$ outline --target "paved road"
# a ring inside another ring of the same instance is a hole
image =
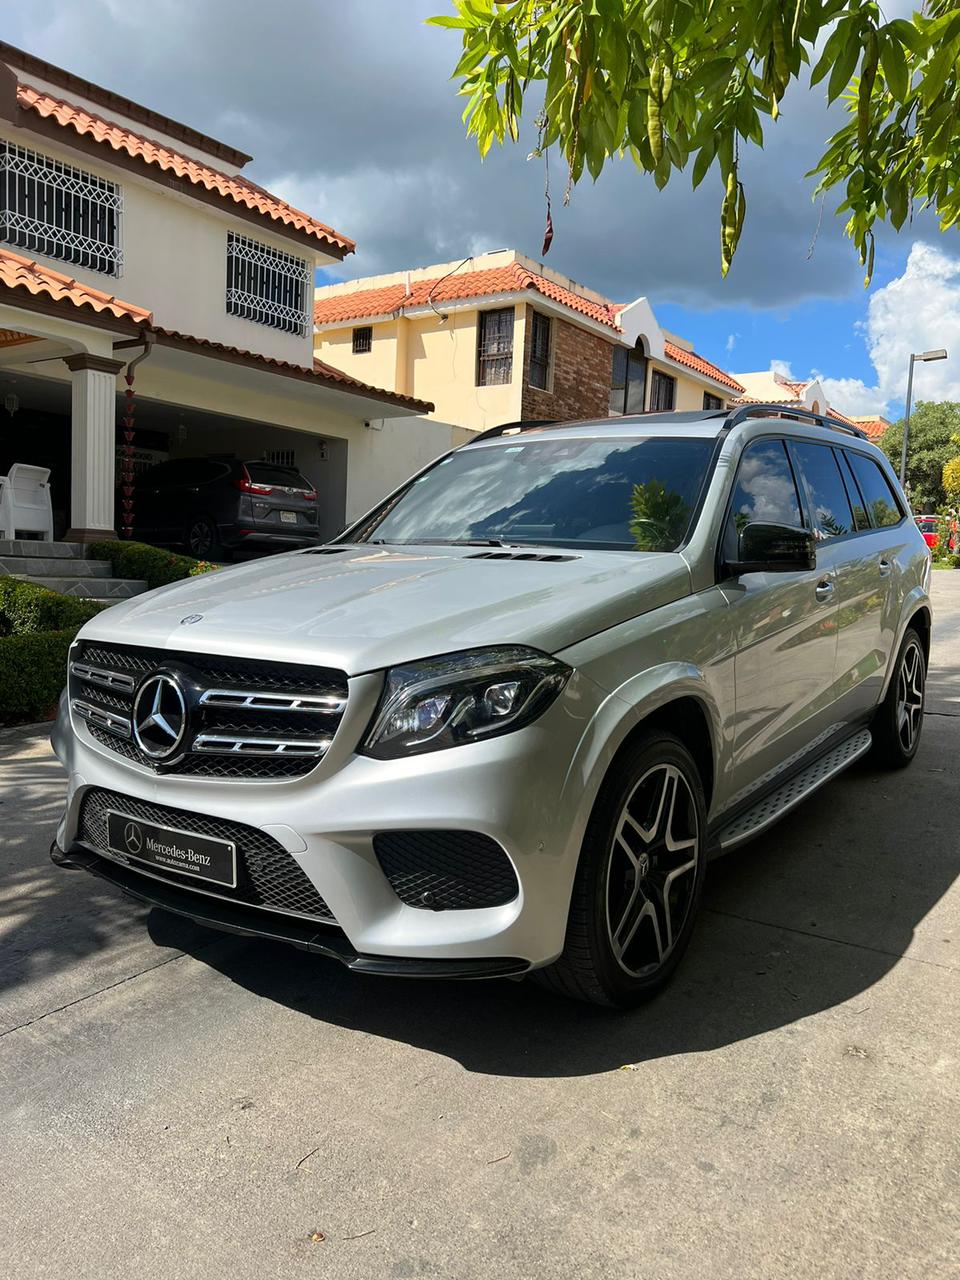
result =
[[[356,978],[336,965],[289,950],[213,935],[118,899],[89,878],[57,871],[45,861],[64,783],[41,735],[0,735],[0,1204],[2,1271],[12,1277],[265,1280],[269,1277],[669,1280],[792,1277],[931,1279],[957,1275],[960,979],[960,572],[934,577],[939,622],[923,746],[912,769],[895,777],[860,768],[838,780],[767,838],[712,868],[702,929],[670,993],[639,1013],[621,1017],[555,1000],[526,984],[439,985]]]

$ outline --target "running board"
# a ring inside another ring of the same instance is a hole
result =
[[[756,836],[773,824],[868,751],[873,743],[869,729],[862,729],[832,748],[805,769],[791,778],[748,810],[719,828],[714,839],[714,847],[725,852]]]

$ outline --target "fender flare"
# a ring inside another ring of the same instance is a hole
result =
[[[895,642],[892,646],[879,702],[886,697],[893,675],[897,657],[905,632],[918,613],[923,612],[927,613],[928,625],[932,625],[932,610],[929,596],[922,586],[917,585],[905,597]]]

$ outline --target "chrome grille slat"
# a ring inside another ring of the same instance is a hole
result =
[[[348,693],[346,675],[340,671],[258,659],[235,658],[82,640],[73,655],[69,672],[70,706],[98,743],[146,769],[167,774],[201,776],[227,780],[296,778],[315,768],[329,748],[345,711]],[[138,688],[159,669],[172,673],[188,692],[190,729],[185,740],[185,754],[160,763],[146,759],[132,736],[132,715]]]
[[[311,740],[307,739],[273,739],[257,737],[240,737],[206,734],[199,734],[194,741],[193,751],[217,754],[274,755],[296,755],[321,758],[330,746],[330,739]]]

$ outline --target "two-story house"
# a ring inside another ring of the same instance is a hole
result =
[[[132,447],[135,466],[171,456],[226,453],[295,464],[317,484],[323,532],[329,535],[450,444],[450,430],[424,420],[431,404],[315,360],[312,313],[315,270],[339,262],[355,247],[349,238],[243,177],[247,154],[17,49],[0,43],[0,407],[0,475],[15,461],[51,466],[57,532],[81,541],[112,535],[127,519],[124,497],[115,512],[115,485],[132,466],[128,453],[118,473],[116,453]],[[388,419],[389,437],[367,426]]]
[[[689,343],[662,330],[646,298],[620,305],[511,249],[449,263],[318,287],[315,296],[316,353],[321,359],[353,376],[435,403],[432,418],[474,431],[521,419],[572,420],[654,410],[718,408],[743,395],[743,387],[731,376],[693,351]]]

